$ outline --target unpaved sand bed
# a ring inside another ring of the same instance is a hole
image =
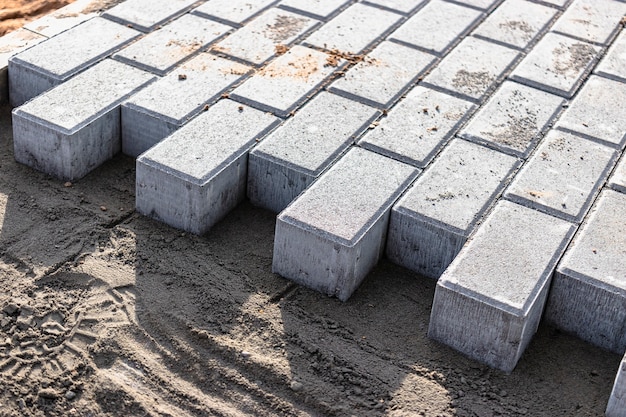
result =
[[[120,156],[71,186],[16,163],[13,158],[9,107],[0,107],[0,310],[0,416],[242,416],[493,416],[597,416],[603,413],[620,358],[543,326],[511,376],[487,368],[426,337],[434,283],[384,260],[346,304],[294,285],[271,272],[274,215],[245,203],[203,237],[186,234],[134,213],[134,159]]]

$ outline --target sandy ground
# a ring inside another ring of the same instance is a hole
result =
[[[0,0],[0,36],[5,34],[22,26],[28,22],[44,15],[50,12],[73,2],[75,0]]]

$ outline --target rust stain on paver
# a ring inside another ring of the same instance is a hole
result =
[[[305,18],[300,18],[284,15],[279,15],[276,19],[275,23],[270,25],[268,24],[264,33],[268,38],[276,42],[280,42],[288,39],[298,34],[307,24],[309,20]]]
[[[468,71],[463,69],[458,71],[452,81],[454,87],[473,93],[477,93],[486,89],[493,81],[493,77],[488,71]]]
[[[299,57],[294,61],[290,62],[285,66],[277,67],[268,66],[262,69],[257,73],[260,76],[271,78],[301,78],[308,79],[313,74],[319,71],[318,60],[310,54],[305,55],[307,56]]]
[[[555,72],[559,74],[566,75],[570,73],[576,74],[587,66],[592,59],[596,52],[592,46],[584,43],[577,43],[570,46],[560,43],[559,47],[553,51],[553,67]]]

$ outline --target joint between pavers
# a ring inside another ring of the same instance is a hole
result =
[[[570,34],[562,32],[558,30],[551,30],[550,32],[563,36],[567,37],[571,39],[583,42],[600,47],[606,47],[610,45],[614,40],[617,36],[621,30],[621,24],[618,24],[613,30],[610,34],[605,42],[598,42],[587,39]]]
[[[571,215],[560,211],[556,209],[515,194],[504,193],[502,197],[504,199],[520,205],[568,222],[576,224],[580,224],[584,219],[585,215],[590,207],[599,191],[598,189],[593,198],[591,198],[584,204],[576,215]],[[607,179],[605,177],[604,180],[596,182],[595,187],[600,183]]]
[[[626,290],[622,288],[615,286],[607,284],[606,282],[590,276],[571,269],[566,267],[562,268],[557,268],[557,272],[564,275],[565,274],[569,277],[588,285],[592,285],[595,287],[605,291],[618,294],[622,297],[626,298]]]
[[[500,0],[491,5],[490,7],[486,8],[481,8],[481,7],[465,3],[459,1],[451,0],[441,0],[443,1],[461,6],[480,11],[485,12],[489,12],[493,10],[499,6],[504,0]]]
[[[569,0],[562,6],[557,5],[552,3],[539,0],[526,0],[528,1],[537,4],[563,11],[566,9],[573,0]]]
[[[626,132],[623,136],[618,143],[607,141],[601,138],[597,137],[564,127],[557,124],[554,130],[562,131],[587,140],[609,147],[616,150],[621,151],[625,149],[626,143]]]
[[[482,103],[483,99],[479,98],[479,99],[442,87],[438,86],[439,85],[432,84],[426,81],[422,81],[417,85],[434,90],[438,92],[446,94],[450,96],[470,102],[474,104],[479,105]]]
[[[361,3],[378,9],[394,13],[406,17],[411,15],[417,10],[422,7],[426,3],[428,2],[424,1],[417,6],[413,9],[408,12],[403,12],[399,10],[386,6],[375,3],[370,2],[366,0],[363,0]]]
[[[621,77],[613,74],[607,73],[601,70],[595,70],[593,73],[594,75],[614,81],[626,84],[626,77]]]
[[[232,21],[200,11],[196,9],[190,11],[189,13],[193,15],[207,19],[219,23],[225,24],[234,28],[238,29],[246,25],[250,21],[267,10],[275,6],[281,0],[277,0],[258,10],[240,23]],[[204,0],[203,1],[200,3],[204,3]]]

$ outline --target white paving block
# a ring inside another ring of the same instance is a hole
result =
[[[9,58],[9,94],[11,105],[16,107],[44,92],[62,83],[118,50],[139,36],[140,32],[99,17],[95,17],[81,24],[20,53]]]
[[[209,0],[192,11],[192,13],[205,17],[211,18],[235,26],[242,26],[240,25],[276,2],[276,0],[257,0],[253,1],[247,0]]]
[[[427,1],[425,0],[366,0],[366,2],[377,6],[381,6],[386,8],[392,10],[405,14],[409,14],[417,8],[422,5]]]
[[[248,180],[248,197],[253,204],[278,212],[282,210],[352,146],[356,138],[381,113],[370,107],[327,92],[321,92],[283,125],[271,134],[252,150],[249,157]]]
[[[607,406],[605,416],[608,417],[626,417],[626,354],[620,364],[614,383]]]
[[[0,104],[8,102],[9,93],[8,90],[8,61],[10,57],[18,53],[47,39],[45,36],[39,35],[28,30],[21,28],[0,37]]]
[[[571,223],[507,201],[502,199],[437,282],[429,326],[429,337],[448,345],[474,359],[507,372],[513,370],[536,331],[541,317],[554,269],[565,249],[575,229]]]
[[[122,105],[122,152],[130,156],[136,157],[182,126],[202,111],[206,106],[215,103],[227,89],[250,73],[250,67],[207,53],[201,53],[132,97]]]
[[[626,157],[623,156],[614,171],[609,180],[609,185],[614,189],[623,193],[626,193]]]
[[[126,0],[103,13],[103,17],[134,28],[143,32],[150,32],[179,16],[186,12],[199,2],[199,0]]]
[[[347,6],[352,0],[281,0],[278,6],[282,8],[312,17],[321,20],[326,20],[333,16]]]
[[[613,43],[609,49],[606,55],[597,67],[596,74],[615,79],[622,82],[626,83],[626,31],[622,31],[621,33]]]
[[[613,0],[574,0],[568,7],[561,17],[557,21],[552,28],[553,31],[577,38],[586,41],[602,45],[606,45],[612,40],[614,35],[620,30],[620,22],[622,18],[626,13],[626,3]]]
[[[360,148],[353,148],[317,181],[287,207],[277,218],[274,246],[273,271],[293,281],[344,301],[349,298],[382,255],[391,207],[398,197],[418,174],[418,170],[410,166]]]
[[[626,334],[623,330],[626,314],[624,307],[626,300],[626,220],[622,212],[626,204],[626,195],[612,190],[606,190],[601,193],[585,222],[574,238],[572,243],[557,268],[553,281],[546,308],[545,317],[552,324],[562,330],[603,348],[619,354],[626,351]]]
[[[465,5],[486,11],[490,11],[504,1],[502,0],[450,0],[457,3]]]
[[[72,180],[80,178],[119,152],[121,148],[120,131],[120,103],[154,79],[153,75],[121,63],[107,59],[59,86],[47,92],[13,111],[13,135],[15,159],[19,162],[64,180]]]
[[[138,212],[180,229],[197,234],[203,234],[245,198],[248,155],[249,150],[278,123],[279,119],[269,114],[242,105],[231,100],[221,100],[215,105],[142,155],[137,160],[136,187],[136,207]]]
[[[391,261],[431,278],[437,279],[454,259],[476,226],[504,188],[507,181],[521,163],[518,159],[490,149],[455,138],[449,144],[401,198],[392,209],[386,249],[386,255]]]

